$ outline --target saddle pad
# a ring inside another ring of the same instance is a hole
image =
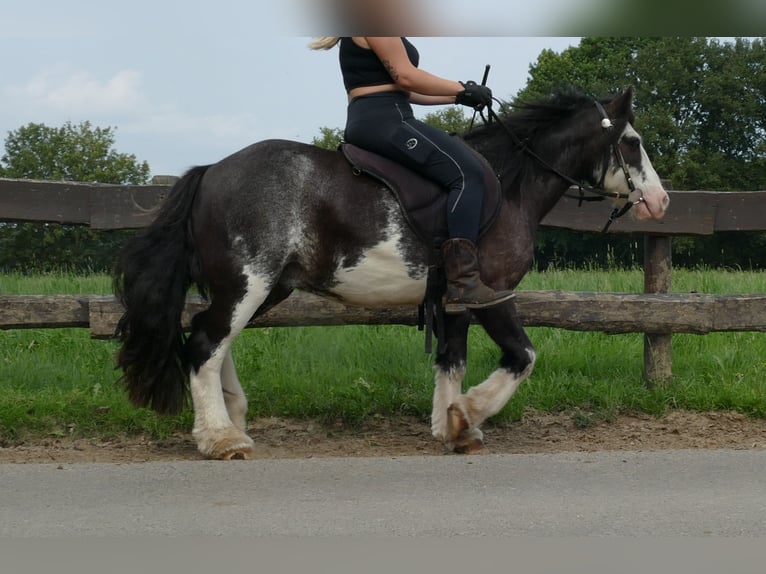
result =
[[[436,183],[391,160],[343,141],[339,147],[356,174],[366,174],[378,180],[387,186],[397,199],[407,222],[420,239],[429,244],[439,244],[448,238],[447,223],[447,204],[448,194],[445,189]],[[483,156],[472,150],[484,167],[485,190],[479,232],[480,236],[490,229],[500,211],[501,203],[501,194],[500,183],[489,164]]]

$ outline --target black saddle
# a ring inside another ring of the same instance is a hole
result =
[[[439,244],[448,238],[447,223],[447,205],[448,195],[440,185],[391,160],[343,141],[339,147],[357,175],[365,174],[378,180],[390,189],[400,204],[405,219],[420,239],[429,244]],[[500,211],[501,203],[500,182],[489,164],[483,156],[472,150],[484,167],[485,179],[485,191],[479,232],[480,236],[490,229]]]

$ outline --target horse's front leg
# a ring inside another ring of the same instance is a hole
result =
[[[448,409],[461,393],[461,386],[466,370],[467,344],[467,336],[470,323],[470,315],[466,313],[458,315],[445,315],[445,329],[446,349],[445,353],[438,353],[435,368],[433,403],[431,422],[432,435],[438,440],[447,443],[449,431],[448,426]]]
[[[535,351],[520,322],[512,300],[507,303],[486,309],[474,310],[474,314],[491,337],[501,348],[503,352],[499,368],[480,384],[470,389],[463,395],[458,396],[449,406],[447,421],[448,428],[447,441],[453,444],[456,452],[465,452],[477,449],[476,437],[479,427],[486,419],[498,413],[505,405],[521,384],[532,372],[536,358]]]

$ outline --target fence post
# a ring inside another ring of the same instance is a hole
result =
[[[151,182],[152,185],[166,185],[171,186],[177,182],[180,178],[178,176],[168,175],[156,175],[152,177]]]
[[[647,235],[644,240],[644,293],[669,293],[671,289],[672,261],[672,248],[671,237]],[[668,382],[672,375],[672,335],[668,333],[644,333],[644,380],[648,385],[663,384]]]

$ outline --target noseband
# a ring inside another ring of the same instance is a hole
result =
[[[487,107],[489,122],[495,121],[502,126],[517,147],[534,159],[546,169],[578,188],[578,195],[564,194],[568,197],[577,199],[581,206],[582,202],[601,201],[608,198],[613,199],[626,199],[626,203],[621,207],[615,207],[611,213],[602,233],[606,232],[614,221],[626,214],[634,206],[646,201],[641,190],[640,197],[634,201],[630,201],[630,195],[637,190],[633,181],[621,150],[617,141],[611,144],[605,155],[602,172],[599,182],[594,186],[584,184],[561,172],[528,147],[526,143],[520,140],[516,135],[494,111],[491,107]],[[608,158],[611,151],[623,172],[629,189],[629,193],[609,192],[604,189],[604,184],[609,164]],[[594,103],[601,117],[601,128],[608,131],[612,129],[613,125],[601,103],[594,99]],[[592,197],[585,194],[592,193]]]

